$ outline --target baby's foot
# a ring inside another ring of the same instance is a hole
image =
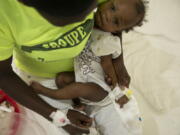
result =
[[[116,104],[117,102],[120,106],[120,108],[124,108],[123,107],[129,100],[127,96],[125,95],[124,95],[121,97],[117,100],[116,99]]]

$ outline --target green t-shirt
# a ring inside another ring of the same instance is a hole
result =
[[[91,31],[93,27],[93,12],[88,15],[82,22],[75,23],[62,27],[58,27],[51,24],[40,15],[34,8],[28,7],[20,3],[16,0],[0,0],[0,60],[4,60],[8,58],[13,55],[16,66],[22,70],[36,76],[47,77],[54,77],[57,73],[65,71],[73,71],[73,58],[79,54],[85,46],[90,35]]]

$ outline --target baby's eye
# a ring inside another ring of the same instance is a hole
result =
[[[112,11],[115,11],[116,9],[114,5],[112,5],[111,8]]]

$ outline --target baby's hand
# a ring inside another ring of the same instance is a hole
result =
[[[105,81],[111,88],[112,89],[116,86],[117,82],[117,80],[116,76],[111,75],[107,75],[106,73],[105,77]]]
[[[117,79],[114,67],[112,61],[112,56],[110,55],[105,56],[101,57],[101,65],[104,71],[105,75],[105,79],[106,83],[111,87],[112,90],[116,85],[117,83]]]
[[[124,64],[124,62],[122,54],[118,57],[119,58],[113,59],[113,63],[114,67],[116,73],[119,86],[122,88],[124,87],[129,88],[130,81],[131,79]]]

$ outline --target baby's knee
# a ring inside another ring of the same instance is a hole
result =
[[[56,84],[58,88],[61,88],[73,82],[74,82],[74,76],[73,72],[62,72],[58,74],[55,81],[56,81]]]
[[[105,98],[108,94],[108,92],[106,91],[100,86],[94,83],[88,83],[86,84],[87,86],[86,90],[87,92],[84,98],[94,102],[99,102]]]

